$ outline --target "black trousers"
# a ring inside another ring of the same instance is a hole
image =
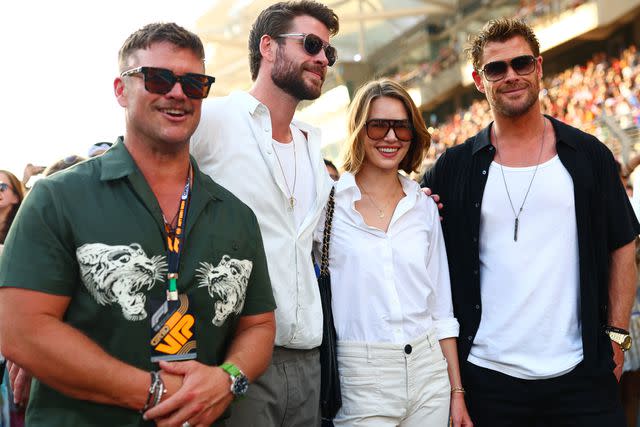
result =
[[[523,380],[465,362],[463,366],[463,376],[468,410],[475,427],[625,427],[626,423],[619,395],[618,384],[613,373],[608,371],[596,372],[589,371],[580,364],[572,371],[560,377],[541,380]]]

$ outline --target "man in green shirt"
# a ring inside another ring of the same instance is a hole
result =
[[[174,24],[150,24],[131,35],[120,49],[120,76],[114,80],[114,91],[119,104],[126,110],[126,132],[108,152],[37,183],[20,211],[8,237],[0,265],[0,343],[6,357],[35,376],[26,418],[28,426],[176,426],[209,426],[222,416],[235,395],[245,393],[245,379],[253,380],[266,369],[273,348],[275,308],[258,223],[249,208],[201,172],[189,154],[188,142],[199,121],[202,98],[206,97],[214,78],[202,74],[204,51],[198,36]]]

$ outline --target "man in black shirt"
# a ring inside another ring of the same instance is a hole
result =
[[[443,201],[442,222],[448,253],[455,314],[460,323],[459,351],[468,407],[475,426],[624,426],[624,419],[617,394],[616,379],[620,378],[631,308],[635,290],[634,239],[640,228],[619,179],[611,152],[594,137],[542,114],[538,96],[543,71],[538,40],[530,27],[518,20],[502,19],[490,21],[471,42],[468,52],[474,67],[473,76],[477,89],[486,95],[496,121],[463,144],[447,150],[423,180]]]

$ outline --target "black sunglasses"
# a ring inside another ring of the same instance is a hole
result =
[[[337,59],[337,52],[335,48],[329,44],[325,42],[318,36],[314,34],[298,33],[287,33],[285,34],[281,34],[277,36],[278,38],[293,37],[302,37],[304,50],[310,55],[315,56],[323,49],[328,62],[328,66],[333,66]]]
[[[366,130],[367,136],[373,140],[381,140],[388,134],[389,129],[393,128],[396,138],[401,141],[407,142],[412,141],[414,135],[412,127],[408,120],[377,119],[371,119],[366,122]]]
[[[7,183],[1,182],[0,183],[0,192],[4,192],[9,189],[10,189],[10,187]]]
[[[176,83],[180,83],[183,91],[186,96],[193,99],[202,99],[207,97],[211,86],[215,81],[214,77],[202,74],[191,73],[187,73],[179,77],[170,70],[164,68],[150,67],[142,66],[122,72],[121,77],[141,74],[143,77],[145,88],[149,92],[163,95],[169,93]]]
[[[535,70],[537,61],[535,57],[531,55],[524,55],[513,58],[509,61],[496,61],[487,63],[478,71],[482,73],[488,81],[494,82],[503,79],[507,74],[509,66],[519,75],[527,75],[531,73]]]

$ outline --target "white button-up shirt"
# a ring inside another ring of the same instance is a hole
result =
[[[437,339],[458,336],[459,325],[453,314],[447,257],[436,205],[431,199],[423,194],[417,183],[399,175],[405,195],[398,204],[386,232],[367,225],[354,205],[362,197],[353,175],[345,172],[336,184],[335,205],[330,244],[329,268],[331,276],[332,306],[337,337],[341,341],[378,342],[402,344],[418,338],[434,327]],[[314,235],[316,254],[320,251],[324,226],[324,215]]]
[[[288,210],[288,192],[272,146],[272,134],[270,114],[266,106],[246,92],[235,92],[228,96],[206,100],[203,104],[201,121],[191,140],[191,152],[202,170],[248,205],[255,213],[261,229],[271,282],[277,307],[276,312],[276,345],[297,349],[310,349],[320,345],[322,338],[322,313],[317,282],[311,258],[313,232],[328,198],[332,182],[326,170],[320,151],[320,131],[295,120],[291,123],[306,135],[308,152],[312,167],[313,180],[316,188],[316,198],[301,225],[297,227],[293,212]]]

